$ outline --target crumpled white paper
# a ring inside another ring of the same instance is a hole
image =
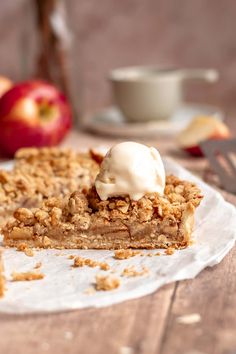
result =
[[[29,257],[24,254],[13,249],[6,249],[4,253],[5,273],[7,281],[7,290],[4,298],[0,300],[0,312],[19,314],[21,313],[54,312],[89,307],[101,307],[140,297],[154,292],[163,285],[174,281],[193,278],[207,266],[212,266],[220,262],[233,246],[236,238],[236,208],[225,201],[219,193],[170,159],[164,159],[167,173],[172,173],[183,179],[191,180],[199,185],[205,197],[196,213],[196,218],[194,235],[195,241],[194,245],[187,249],[177,251],[169,257],[162,252],[162,256],[137,256],[124,260],[114,260],[112,251],[80,250],[69,250],[65,251],[51,250],[35,251],[35,257]],[[108,274],[112,272],[121,279],[121,286],[117,289],[110,291],[96,291],[91,294],[86,294],[87,289],[93,287],[95,280],[96,274],[101,273]],[[11,275],[13,271],[22,272],[32,270],[37,262],[42,262],[41,272],[45,274],[45,279],[27,282],[11,282]],[[79,268],[72,268],[73,260],[67,259],[70,254],[107,262],[111,267],[111,271],[102,271],[98,267],[94,268],[85,267]],[[129,277],[121,276],[123,269],[133,264],[137,270],[141,270],[142,266],[149,268],[149,273],[145,275],[136,277]],[[151,252],[155,254],[156,250]]]

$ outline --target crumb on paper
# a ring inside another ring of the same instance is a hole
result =
[[[66,258],[71,259],[73,259],[77,256],[73,255],[70,255]]]
[[[22,252],[24,252],[26,256],[33,257],[34,255],[34,253],[32,249],[28,247],[25,243],[20,243],[17,247],[17,251]]]
[[[110,267],[108,263],[104,262],[101,262],[99,263],[100,269],[105,271],[110,270]]]
[[[36,272],[30,271],[26,272],[22,272],[18,273],[19,272],[13,272],[12,275],[12,281],[28,281],[39,280],[44,278],[44,274]]]
[[[165,254],[168,255],[173,255],[175,251],[176,250],[172,247],[168,247],[165,251]]]
[[[41,267],[42,266],[42,262],[37,262],[34,267],[34,269],[37,269]]]
[[[198,313],[192,313],[194,314],[190,314],[177,317],[176,321],[181,324],[192,324],[199,323],[201,320],[201,315]]]
[[[153,253],[149,253],[145,256],[152,257],[155,255]]]
[[[96,291],[94,287],[90,287],[86,289],[85,289],[84,293],[88,295],[93,295]]]
[[[118,288],[120,285],[120,280],[118,277],[111,275],[109,275],[97,274],[96,278],[96,282],[95,287],[97,291],[103,290],[105,291],[109,291]]]
[[[155,256],[161,256],[161,254],[162,253],[159,252],[155,253]]]
[[[114,258],[117,259],[124,260],[122,259],[127,259],[133,257],[137,255],[142,255],[142,252],[138,250],[126,249],[119,249],[121,250],[116,250],[114,253]]]
[[[79,256],[74,258],[74,262],[73,267],[81,267],[86,266],[91,267],[93,268],[98,266],[102,270],[106,271],[110,269],[110,268],[109,264],[105,262],[101,262],[95,261],[91,259],[87,258],[84,258]]]
[[[88,258],[84,258],[79,256],[74,258],[74,262],[73,267],[80,267],[87,266],[92,267],[92,268],[97,266],[98,264],[98,262]]]
[[[135,267],[134,266],[130,266],[126,268],[125,267],[121,275],[123,276],[132,277],[147,275],[149,273],[149,269],[148,268],[143,266],[141,271],[137,271]]]

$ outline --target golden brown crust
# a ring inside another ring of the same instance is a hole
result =
[[[173,176],[167,176],[165,192],[163,197],[156,193],[145,196],[138,201],[134,201],[127,197],[110,198],[106,201],[101,201],[94,188],[87,191],[72,193],[69,198],[49,198],[42,207],[32,210],[21,208],[14,213],[15,220],[9,222],[7,226],[3,229],[5,245],[16,246],[23,241],[29,246],[49,248],[79,248],[116,249],[139,248],[183,248],[189,246],[193,225],[193,218],[195,209],[199,204],[202,198],[200,191],[193,183],[181,180]]]

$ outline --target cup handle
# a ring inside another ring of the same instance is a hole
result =
[[[214,83],[218,81],[219,77],[219,73],[217,70],[213,69],[183,69],[185,70],[180,70],[180,76],[182,80],[204,80],[210,83]]]

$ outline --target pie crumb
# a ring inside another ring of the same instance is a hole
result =
[[[71,259],[73,259],[77,256],[73,255],[70,255],[66,258]]]
[[[96,277],[96,282],[95,287],[97,291],[103,290],[105,291],[109,291],[118,288],[120,285],[120,279],[112,275],[108,275],[98,274]]]
[[[110,269],[110,268],[109,264],[105,262],[101,262],[99,265],[101,270],[102,270],[106,271]]]
[[[37,269],[41,267],[42,266],[42,262],[37,262],[34,267],[34,269]]]
[[[114,252],[114,258],[117,259],[124,260],[122,259],[127,259],[133,257],[137,255],[141,255],[142,253],[141,251],[129,249],[119,249]]]
[[[172,247],[168,247],[165,251],[165,254],[168,255],[173,255],[175,251],[176,250]]]
[[[91,295],[95,293],[96,291],[94,287],[90,287],[88,288],[83,292],[86,294]]]
[[[102,270],[106,271],[110,269],[110,268],[109,264],[105,262],[101,262],[95,261],[91,259],[87,258],[84,258],[79,256],[74,258],[74,262],[73,267],[81,267],[86,266],[94,268],[95,267],[99,266],[101,270]]]
[[[132,277],[141,276],[145,275],[149,273],[149,269],[148,268],[143,266],[141,271],[137,271],[134,266],[130,266],[126,268],[125,267],[121,275],[123,276]]]
[[[84,258],[79,256],[74,258],[74,262],[73,267],[80,267],[87,266],[92,267],[92,268],[97,266],[98,264],[99,263],[91,259],[87,258]]]
[[[154,255],[157,256],[161,256],[161,254],[162,253],[158,252]]]
[[[44,278],[44,274],[40,273],[32,272],[34,271],[30,271],[28,272],[20,272],[22,273],[14,272],[12,274],[12,281],[26,281],[39,280]]]
[[[34,253],[32,249],[28,247],[25,243],[20,243],[17,247],[17,251],[24,252],[26,256],[33,257],[34,255]]]

